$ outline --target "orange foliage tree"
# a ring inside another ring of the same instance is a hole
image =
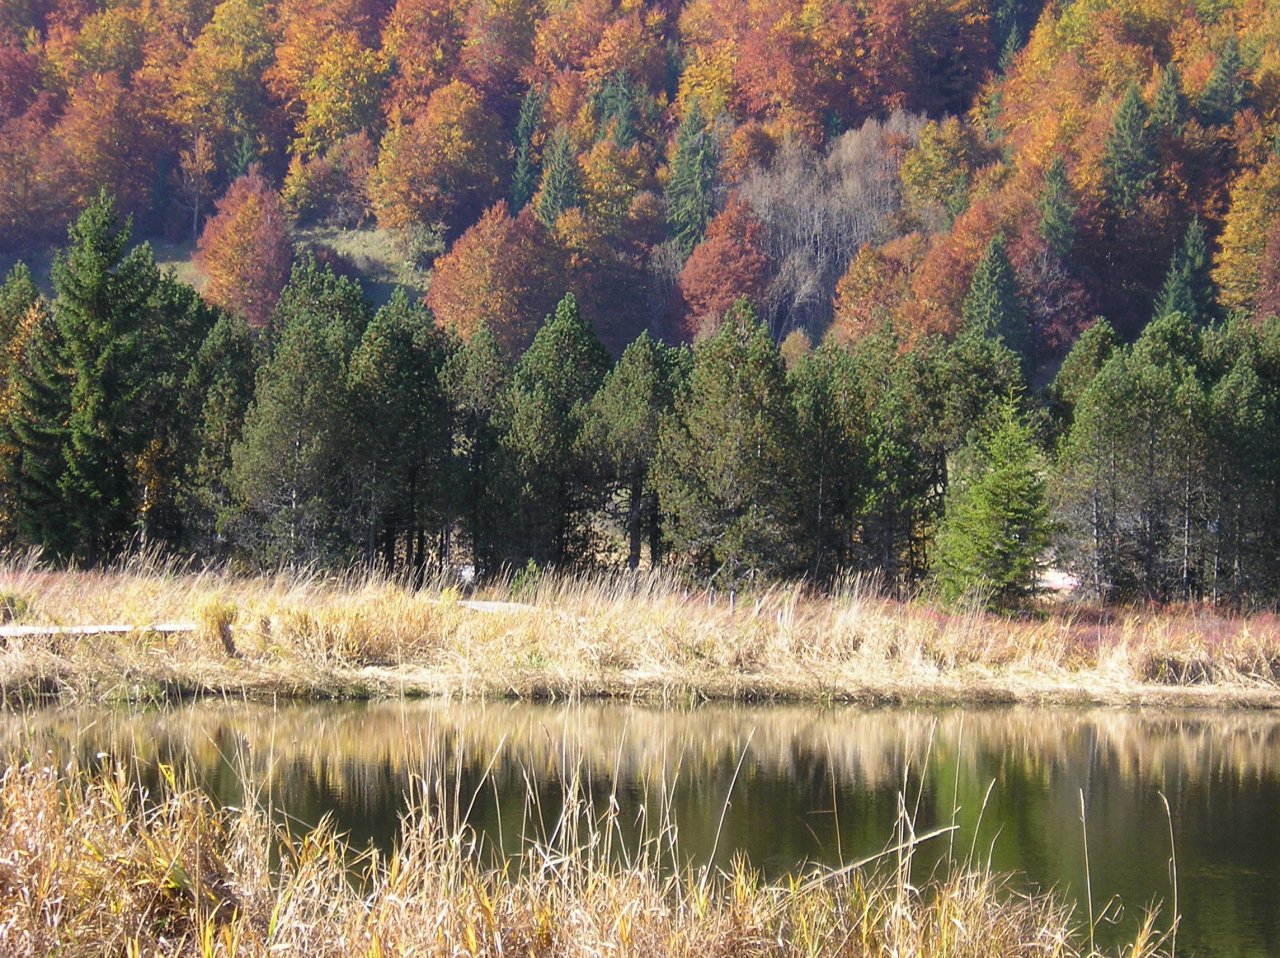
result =
[[[207,300],[241,316],[252,328],[264,328],[288,279],[292,258],[292,247],[286,220],[278,197],[256,166],[232,184],[218,205],[216,214],[207,222],[199,240],[196,263],[207,273],[208,281],[202,293]]]
[[[681,302],[679,329],[686,339],[713,334],[731,305],[741,297],[758,304],[768,284],[770,270],[766,247],[765,229],[745,201],[735,195],[708,225],[705,238],[693,251],[680,274],[679,291]]]

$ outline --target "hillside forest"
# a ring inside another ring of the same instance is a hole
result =
[[[1014,606],[1030,597],[1046,562],[1070,572],[1082,593],[1102,601],[1181,600],[1270,605],[1280,596],[1280,4],[1259,0],[687,0],[8,0],[0,11],[0,250],[16,263],[0,290],[0,544],[94,566],[140,547],[255,564],[368,562],[418,577],[465,563],[484,576],[511,569],[621,567],[668,562],[717,590],[800,576],[819,585],[867,572],[900,593],[930,582],[943,593]],[[387,241],[422,285],[373,302],[352,257],[304,239],[318,228]],[[158,266],[148,239],[195,243],[199,291]],[[21,265],[57,244],[47,276]]]

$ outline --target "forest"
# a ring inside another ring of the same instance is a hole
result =
[[[14,265],[0,293],[0,544],[94,566],[141,547],[258,565],[370,563],[413,576],[467,564],[483,577],[509,570],[631,567],[668,561],[715,590],[798,577],[822,586],[864,572],[899,594],[929,583],[947,597],[976,594],[1001,607],[1026,602],[1050,562],[1099,601],[1190,600],[1266,606],[1280,597],[1280,97],[1280,7],[1264,2],[1125,0],[687,0],[20,0],[0,10],[0,248]],[[351,256],[308,240],[319,228],[388,243],[419,283],[376,298]],[[158,265],[149,240],[194,243],[199,290]],[[26,268],[55,244],[48,276]]]

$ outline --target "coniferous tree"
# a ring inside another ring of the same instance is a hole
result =
[[[1029,331],[1027,315],[1007,253],[1003,234],[998,234],[989,243],[975,271],[962,309],[965,328],[999,340],[1019,356],[1026,357],[1029,350]]]
[[[249,544],[258,558],[266,562],[335,562],[351,556],[356,545],[350,512],[354,494],[351,454],[355,429],[353,404],[348,386],[348,366],[370,317],[358,286],[307,260],[296,266],[272,319],[273,347],[258,376],[253,404],[246,415],[242,437],[233,449],[232,485],[239,504],[258,533],[258,541]]]
[[[548,143],[543,159],[542,176],[538,192],[534,200],[536,215],[541,223],[551,229],[564,211],[581,206],[582,191],[580,171],[571,133],[563,128],[556,132]]]
[[[1180,137],[1184,130],[1189,110],[1187,98],[1182,88],[1181,76],[1175,64],[1169,62],[1161,71],[1151,111],[1150,121],[1153,128],[1171,137]]]
[[[64,448],[70,411],[71,377],[60,332],[48,307],[39,299],[28,310],[9,345],[9,374],[0,389],[0,539],[12,538],[23,544],[40,547],[55,555],[68,555],[74,545],[66,519],[60,485],[65,469]]]
[[[469,546],[475,572],[480,578],[492,574],[501,565],[502,537],[506,530],[498,458],[502,421],[511,371],[505,352],[486,325],[482,325],[447,358],[441,371],[441,381],[448,403],[453,430],[452,483],[454,491],[451,501],[454,515],[461,518],[462,532]]]
[[[677,130],[669,177],[665,192],[667,225],[673,241],[680,252],[687,257],[702,238],[714,209],[713,185],[718,162],[718,153],[713,133],[699,100],[695,97],[690,103]]]
[[[1065,163],[1060,156],[1054,159],[1046,173],[1045,182],[1039,203],[1040,218],[1039,223],[1039,232],[1051,252],[1061,260],[1066,260],[1070,255],[1075,242],[1076,231],[1073,219],[1076,211],[1076,204],[1073,200]]]
[[[161,278],[148,245],[129,250],[131,224],[121,222],[111,198],[103,191],[69,230],[69,246],[56,257],[52,271],[55,298],[53,308],[72,377],[71,408],[64,451],[65,467],[59,483],[73,553],[91,564],[111,558],[123,549],[133,533],[142,495],[135,473],[136,459],[145,449],[153,423],[139,416],[139,402],[148,386],[144,364],[152,345],[147,336],[153,318],[151,298]]]
[[[1109,199],[1118,210],[1127,211],[1132,209],[1155,175],[1155,156],[1148,125],[1148,111],[1136,84],[1130,84],[1121,100],[1105,140],[1103,161],[1106,172]]]
[[[190,450],[184,472],[179,502],[184,518],[188,541],[203,555],[225,555],[238,537],[249,538],[243,528],[235,528],[234,500],[231,485],[234,446],[241,436],[246,413],[253,400],[258,351],[247,323],[236,315],[223,312],[201,345],[182,385],[181,405],[184,418],[191,423]]]
[[[1231,123],[1244,101],[1245,95],[1243,76],[1243,65],[1237,41],[1233,35],[1228,38],[1219,54],[1215,65],[1197,103],[1197,111],[1205,123],[1211,125],[1225,125]]]
[[[0,378],[7,373],[6,358],[9,346],[16,336],[19,328],[31,308],[40,297],[28,268],[20,261],[11,270],[0,287]]]
[[[648,540],[651,565],[656,565],[660,556],[660,519],[657,498],[650,481],[651,468],[657,452],[659,430],[663,416],[673,408],[677,392],[688,372],[685,368],[688,352],[665,347],[645,332],[625,349],[619,361],[609,372],[588,406],[579,445],[588,462],[599,463],[604,484],[613,492],[605,500],[607,510],[615,499],[620,500],[618,511],[627,540],[628,567],[635,570],[640,564],[643,543]]]
[[[943,597],[952,601],[966,595],[979,596],[995,608],[1013,608],[1035,594],[1045,551],[1050,543],[1050,525],[1043,463],[1027,426],[1021,420],[1011,398],[1005,402],[998,424],[973,448],[967,473],[949,485],[945,510],[936,545],[935,574]]]
[[[591,554],[589,516],[596,498],[585,463],[574,453],[588,403],[599,388],[610,365],[609,356],[571,294],[567,294],[544,325],[514,370],[502,448],[511,485],[509,501],[513,507],[507,557],[519,566],[529,559],[541,564],[561,565],[579,561]]]
[[[418,577],[424,576],[429,552],[434,550],[440,563],[447,562],[446,518],[452,515],[446,502],[451,433],[447,403],[438,375],[451,347],[427,310],[398,290],[367,326],[349,365],[349,381],[355,413],[360,423],[352,455],[359,478],[357,510],[363,511],[365,557],[371,564],[379,554],[384,568],[395,569],[402,551],[405,565]],[[428,543],[427,532],[440,535],[438,543]]]
[[[1048,391],[1050,410],[1062,430],[1069,428],[1074,415],[1074,410],[1084,391],[1093,381],[1114,352],[1117,346],[1117,339],[1114,329],[1105,319],[1099,318],[1083,332],[1064,360]]]
[[[789,573],[799,564],[796,532],[799,507],[795,485],[795,413],[788,396],[783,362],[768,332],[747,302],[741,301],[732,308],[717,334],[695,345],[689,385],[661,430],[653,480],[666,521],[666,534],[675,551],[689,563],[692,571],[713,586],[728,589]]]
[[[1161,318],[1177,312],[1202,325],[1212,322],[1215,316],[1215,292],[1211,274],[1212,263],[1209,254],[1203,228],[1198,217],[1194,217],[1189,225],[1179,248],[1175,254],[1157,301],[1154,316]]]
[[[533,139],[541,120],[546,97],[545,91],[531,86],[522,98],[515,134],[515,164],[512,182],[512,212],[517,213],[526,206],[533,197],[538,185],[540,167],[534,156]]]

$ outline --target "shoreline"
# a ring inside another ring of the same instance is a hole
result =
[[[1066,608],[1019,620],[884,598],[857,583],[835,596],[812,596],[798,586],[780,587],[738,604],[690,594],[664,577],[599,579],[547,578],[529,595],[500,584],[471,600],[446,587],[415,589],[372,576],[325,577],[293,573],[257,578],[168,567],[82,572],[0,563],[0,596],[12,610],[0,641],[0,697],[7,708],[46,704],[154,704],[201,698],[322,700],[398,698],[628,700],[664,704],[716,701],[912,706],[1013,705],[1246,710],[1280,710],[1280,617],[1233,616],[1202,608],[1103,612]],[[166,623],[133,629],[121,622]]]

